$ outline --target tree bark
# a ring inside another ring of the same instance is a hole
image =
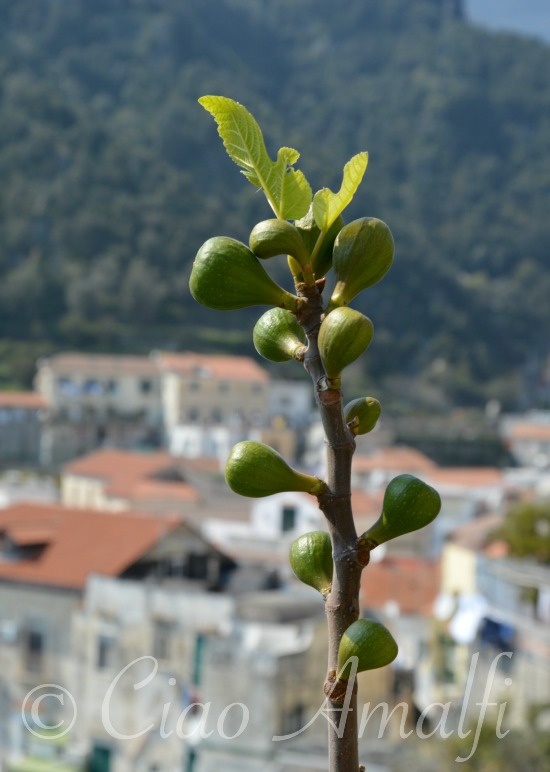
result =
[[[345,702],[335,689],[339,646],[344,631],[359,618],[359,601],[360,579],[363,567],[358,556],[357,534],[353,518],[351,502],[351,465],[356,440],[344,420],[341,390],[332,387],[326,376],[319,353],[317,339],[323,313],[320,289],[298,285],[298,294],[308,299],[308,305],[297,317],[307,336],[308,348],[304,358],[304,365],[312,379],[326,439],[327,479],[328,491],[319,497],[319,505],[327,520],[333,548],[334,571],[331,591],[326,598],[326,611],[328,630],[328,669],[325,689],[328,699],[328,720],[329,772],[356,772],[359,768],[358,753],[356,684],[351,684],[352,694]]]

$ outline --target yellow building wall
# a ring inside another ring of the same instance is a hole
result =
[[[450,543],[446,543],[444,547],[441,560],[441,591],[452,594],[456,592],[468,595],[477,593],[476,578],[476,553],[464,547]]]

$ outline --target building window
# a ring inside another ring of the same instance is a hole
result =
[[[109,635],[103,635],[103,634],[98,637],[97,650],[97,669],[103,669],[110,668],[115,665],[115,659],[116,641],[114,637]]]
[[[304,706],[300,705],[297,705],[291,709],[284,712],[282,716],[282,735],[292,734],[304,728],[305,713]]]
[[[82,391],[84,395],[93,396],[100,396],[102,393],[102,385],[98,380],[94,379],[87,379],[84,383]]]
[[[169,659],[170,653],[170,643],[173,632],[173,623],[163,620],[154,620],[153,625],[153,656],[158,660],[165,660]]]
[[[112,765],[112,752],[110,748],[103,746],[94,745],[92,749],[91,755],[87,769],[88,769],[94,772],[109,772]]]
[[[223,393],[229,392],[230,388],[230,384],[226,381],[221,381],[219,384],[219,391]]]
[[[26,631],[24,646],[24,655],[25,667],[28,672],[38,673],[42,671],[43,667],[44,647],[45,639],[44,635],[40,630],[30,630]]]
[[[190,391],[198,391],[200,388],[200,384],[196,381],[192,381],[189,383],[189,387]]]
[[[296,526],[296,507],[290,506],[284,506],[282,510],[282,531],[285,532],[294,530]]]
[[[116,395],[118,392],[118,382],[115,380],[109,380],[106,384],[106,392],[111,395]]]
[[[140,382],[140,390],[142,394],[150,394],[152,391],[152,387],[153,385],[151,380],[149,379],[142,379]]]
[[[78,392],[78,386],[73,383],[71,379],[66,377],[58,378],[58,387],[61,393],[65,396],[76,396]]]
[[[188,554],[187,563],[187,568],[186,572],[188,579],[205,580],[208,576],[208,556],[205,554],[194,553],[192,552]]]
[[[190,423],[194,423],[198,422],[200,418],[200,414],[199,410],[195,408],[191,408],[188,412],[188,419]]]
[[[213,424],[214,423],[221,423],[222,419],[222,414],[220,409],[216,408],[213,408],[211,415]]]

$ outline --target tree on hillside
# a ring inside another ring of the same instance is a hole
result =
[[[199,308],[190,315],[180,301],[187,288],[181,266],[189,272],[193,245],[204,240],[214,225],[242,240],[242,213],[251,221],[260,217],[261,203],[253,192],[233,189],[236,171],[217,157],[215,132],[199,126],[193,105],[202,92],[227,93],[243,103],[254,103],[269,142],[282,136],[282,115],[294,126],[288,141],[301,146],[309,180],[337,185],[337,174],[324,175],[336,158],[340,166],[361,146],[373,154],[369,188],[349,206],[351,219],[371,211],[392,222],[393,233],[402,245],[401,269],[357,308],[382,319],[371,353],[378,381],[388,389],[398,371],[437,392],[439,405],[479,403],[494,397],[512,406],[525,368],[540,369],[549,352],[550,328],[549,217],[550,47],[510,35],[495,35],[468,24],[456,0],[378,0],[349,4],[310,0],[258,4],[257,0],[189,0],[185,3],[66,0],[0,0],[0,338],[20,359],[36,345],[44,349],[75,347],[147,350],[147,346],[231,351],[234,333],[253,327],[254,317],[246,308],[236,313],[229,329],[209,310]],[[97,271],[108,263],[123,296],[121,304]],[[141,314],[140,289],[149,276],[156,286],[145,314]],[[9,359],[0,385],[15,376]],[[242,343],[238,353],[253,353]]]
[[[507,543],[511,556],[526,558],[531,557],[542,563],[550,563],[550,502],[542,503],[521,503],[509,511],[502,526],[495,532],[494,536],[503,540]]]

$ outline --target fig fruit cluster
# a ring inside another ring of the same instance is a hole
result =
[[[252,338],[257,352],[270,362],[304,361],[317,384],[319,402],[341,411],[340,429],[347,447],[353,447],[353,437],[373,431],[381,414],[381,404],[371,396],[354,399],[341,408],[341,373],[367,350],[375,333],[371,319],[348,305],[362,292],[378,282],[392,266],[395,245],[389,226],[375,217],[362,217],[346,224],[341,213],[349,205],[366,169],[369,154],[361,151],[345,165],[341,189],[335,193],[325,187],[314,195],[302,172],[293,168],[300,154],[291,148],[280,148],[275,161],[268,155],[259,126],[243,106],[225,97],[203,97],[199,102],[213,115],[228,154],[251,183],[264,191],[275,216],[259,223],[251,230],[247,244],[225,236],[210,237],[199,249],[194,261],[189,282],[192,296],[204,306],[222,311],[258,306],[268,306],[255,325]],[[323,480],[291,467],[276,450],[260,442],[247,440],[237,443],[227,459],[225,474],[229,487],[240,495],[256,498],[289,491],[311,494],[323,504],[337,499]],[[441,501],[436,491],[412,475],[399,475],[387,486],[380,518],[354,543],[348,544],[345,558],[362,567],[364,554],[391,539],[429,524],[439,512]],[[348,626],[340,639],[337,679],[343,683],[355,672],[381,667],[395,660],[398,647],[389,631],[377,621],[360,619]],[[336,581],[342,564],[334,571],[333,542],[328,532],[316,531],[299,536],[290,547],[290,566],[299,580],[338,604]],[[280,286],[268,272],[277,256],[285,256],[295,287],[295,294]],[[326,274],[332,270],[335,286],[327,301],[322,299]],[[333,529],[339,524],[331,519]]]

